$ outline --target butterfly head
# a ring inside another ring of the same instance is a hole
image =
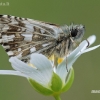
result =
[[[73,37],[74,40],[79,39],[81,39],[83,37],[85,29],[85,26],[81,25],[73,25],[73,24],[69,26],[69,29],[71,37]]]
[[[69,26],[66,25],[62,27],[63,32],[67,35],[70,35],[70,38],[71,36],[74,41],[79,41],[80,42],[81,41],[84,34],[85,28],[85,26],[80,24],[81,25],[76,25],[72,24]]]

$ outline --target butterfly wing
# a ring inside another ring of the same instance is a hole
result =
[[[32,53],[36,52],[41,53],[42,53],[48,56],[48,55],[52,54],[55,48],[55,42],[58,37],[59,37],[59,33],[63,32],[62,31],[60,27],[59,29],[59,26],[54,24],[47,23],[40,21],[29,19],[23,18],[7,15],[0,15],[0,43],[3,47],[9,56],[16,56],[21,59],[23,59]],[[49,53],[47,52],[50,51]]]

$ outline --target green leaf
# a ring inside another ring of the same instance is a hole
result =
[[[53,75],[51,81],[51,87],[53,91],[58,92],[61,90],[62,86],[62,82],[60,78],[57,74],[53,73]]]
[[[30,83],[36,91],[44,95],[52,95],[53,93],[53,91],[41,85],[35,81],[31,79],[28,79]]]
[[[68,90],[71,86],[73,82],[74,78],[74,70],[75,69],[71,68],[67,81],[64,86],[62,90],[62,92],[64,92]]]

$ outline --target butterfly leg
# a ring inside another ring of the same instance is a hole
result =
[[[78,45],[70,36],[70,41],[71,39],[72,43],[75,43],[77,47]]]
[[[67,61],[67,57],[65,58],[66,60],[66,69],[68,73]]]
[[[58,58],[55,54],[54,57],[54,64],[56,68],[58,64]]]

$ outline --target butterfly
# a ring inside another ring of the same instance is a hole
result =
[[[57,57],[64,57],[68,55],[69,53],[73,51],[82,40],[82,38],[84,34],[85,29],[84,25],[76,25],[72,24],[68,26],[69,25],[65,25],[59,26],[61,25],[54,24],[47,22],[40,21],[32,19],[26,18],[17,17],[9,15],[0,15],[0,43],[7,53],[9,57],[15,56],[25,62],[28,62],[32,53],[41,53],[46,56],[49,57],[54,54]]]

